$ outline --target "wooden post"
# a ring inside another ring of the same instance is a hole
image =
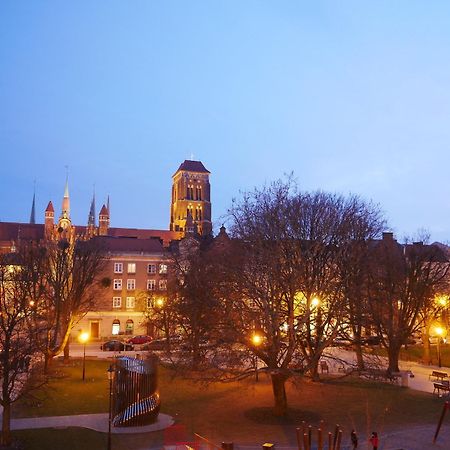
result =
[[[444,404],[443,408],[438,424],[433,440],[433,443],[435,443],[437,439],[442,423],[446,413],[447,409],[449,409],[450,405],[448,401],[447,400]]]
[[[342,430],[339,430],[338,434],[337,439],[335,450],[340,450],[341,446],[342,436]]]
[[[320,428],[318,428],[317,433],[317,450],[323,450],[323,442],[322,429]]]
[[[330,432],[328,432],[328,450],[333,450],[332,445],[332,433]]]
[[[332,449],[335,450],[336,450],[336,444],[340,427],[338,424],[336,424],[333,439],[333,445]]]
[[[304,449],[306,450],[310,450],[310,448],[308,444],[308,434],[306,433],[303,434],[303,439]]]
[[[297,442],[298,450],[302,450],[302,435],[301,430],[300,428],[296,428],[296,432]]]

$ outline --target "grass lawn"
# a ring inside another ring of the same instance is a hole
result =
[[[318,384],[305,379],[287,383],[287,395],[290,408],[289,415],[282,419],[276,418],[270,413],[273,402],[271,384],[266,376],[261,376],[258,383],[252,380],[226,384],[215,383],[207,385],[189,380],[172,377],[169,369],[161,368],[160,373],[161,412],[171,415],[178,424],[182,424],[186,430],[186,439],[190,439],[193,432],[199,433],[214,442],[229,441],[258,444],[264,442],[295,443],[295,428],[303,420],[317,426],[322,419],[325,423],[325,429],[331,431],[337,422],[343,427],[345,437],[353,427],[363,434],[374,429],[383,432],[402,428],[407,425],[434,424],[438,420],[443,401],[431,395],[386,384],[366,382],[355,378],[328,378]],[[39,402],[24,402],[13,409],[13,417],[22,417],[107,412],[108,381],[105,374],[110,362],[99,360],[86,361],[86,382],[81,382],[81,360],[74,360],[68,368],[54,362],[59,376],[51,380],[49,386],[39,394]],[[45,447],[43,442],[57,442],[61,438],[68,443],[59,448],[71,450],[69,440],[82,440],[84,450],[102,448],[107,439],[104,434],[86,430],[67,429],[63,430],[34,430],[16,433],[26,439],[31,436],[29,450],[56,448],[60,446]],[[133,448],[137,450],[160,445],[164,438],[163,431],[144,435],[114,435],[114,450]]]

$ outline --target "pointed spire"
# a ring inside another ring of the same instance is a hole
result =
[[[30,218],[30,224],[34,224],[36,223],[35,218],[35,188],[34,190],[32,204]]]
[[[88,226],[94,226],[94,228],[96,224],[95,209],[95,186],[92,199],[88,219]]]
[[[107,202],[106,206],[107,208],[108,214],[110,217],[110,202],[109,193],[107,197]]]
[[[67,165],[66,167],[66,181],[65,185],[64,196],[62,204],[62,217],[70,218],[70,202],[69,193],[68,180],[68,176]]]

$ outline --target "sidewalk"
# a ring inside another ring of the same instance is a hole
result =
[[[44,428],[58,428],[77,427],[88,428],[99,432],[108,433],[108,413],[94,414],[64,416],[42,417],[15,419],[11,419],[11,429],[14,430]],[[172,417],[168,415],[159,413],[157,422],[151,425],[136,427],[112,427],[111,432],[115,434],[122,434],[145,433],[163,430],[173,425],[174,421]]]

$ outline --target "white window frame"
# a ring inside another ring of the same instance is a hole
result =
[[[123,273],[123,263],[121,262],[115,262],[114,265],[114,273]]]
[[[113,290],[122,290],[122,279],[114,279],[113,282]]]
[[[126,308],[129,309],[134,309],[135,307],[135,297],[133,296],[129,296],[131,297],[126,297]]]
[[[150,309],[154,307],[154,304],[153,297],[147,297],[147,299],[146,303],[147,309]]]
[[[121,308],[121,299],[122,301],[121,297],[113,297],[113,301],[112,306],[114,308]]]
[[[135,274],[136,272],[136,263],[128,263],[127,266],[127,273],[130,274]]]
[[[156,290],[156,280],[154,279],[148,279],[147,282],[147,289],[148,291],[152,291]]]
[[[134,279],[127,279],[127,290],[135,290],[136,288],[136,280]]]
[[[152,274],[156,274],[157,270],[157,268],[156,264],[152,263],[149,263],[147,266],[147,273]]]
[[[163,279],[159,280],[159,290],[167,290],[167,280]]]
[[[168,267],[167,264],[163,263],[162,263],[160,264],[159,265],[159,274],[167,274]]]

